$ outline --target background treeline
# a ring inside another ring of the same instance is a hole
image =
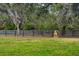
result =
[[[79,4],[71,3],[73,4],[62,4],[64,3],[60,4],[56,3],[57,4],[53,3],[25,3],[27,4],[23,3],[25,4],[21,3],[23,4],[18,3],[20,4],[15,3],[11,4],[13,3],[5,4],[6,3],[2,4],[4,3],[0,4],[0,30],[13,30],[17,29],[20,30],[18,29],[23,30],[34,30],[32,29],[39,30],[62,30],[62,31],[75,29],[79,29]]]

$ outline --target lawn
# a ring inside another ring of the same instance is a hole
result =
[[[0,38],[0,56],[79,56],[79,39],[77,38]]]

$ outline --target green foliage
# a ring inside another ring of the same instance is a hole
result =
[[[22,24],[21,22],[20,27],[20,29],[26,29],[24,30],[29,29],[44,30],[56,30],[54,29],[62,30],[63,27],[66,26],[66,29],[74,29],[72,28],[77,29],[79,29],[79,22],[78,18],[79,20],[78,12],[78,8],[79,4],[67,4],[53,3],[54,4],[46,3],[47,4],[41,3],[35,3],[37,4],[31,3],[25,3],[27,4],[22,3],[24,4],[20,3],[21,4],[13,3],[7,3],[9,4],[2,3],[4,4],[0,4],[0,19],[1,19],[5,20],[3,24],[3,26],[0,26],[0,29],[16,29],[16,28],[12,22],[9,21],[12,21],[8,19],[10,19],[9,15],[7,11],[7,9],[9,9],[17,11],[18,15],[20,16]],[[2,25],[2,23],[0,24],[1,25]]]
[[[8,30],[15,30],[16,29],[14,24],[10,22],[8,22],[5,24],[5,28],[3,29]]]
[[[60,4],[54,4],[53,3],[52,8],[54,12],[59,11],[62,7],[64,5]]]

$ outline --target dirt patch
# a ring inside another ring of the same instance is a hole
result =
[[[59,40],[70,41],[70,42],[73,41],[79,41],[79,38],[61,38],[63,37],[59,38],[48,37],[38,36],[21,36],[9,35],[0,35],[0,38],[13,38],[21,40],[22,39],[34,39],[32,40],[37,39],[52,39],[56,40],[54,39]]]

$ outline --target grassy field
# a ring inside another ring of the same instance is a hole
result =
[[[79,56],[79,39],[77,38],[22,38],[18,37],[20,38],[0,38],[0,56]]]

